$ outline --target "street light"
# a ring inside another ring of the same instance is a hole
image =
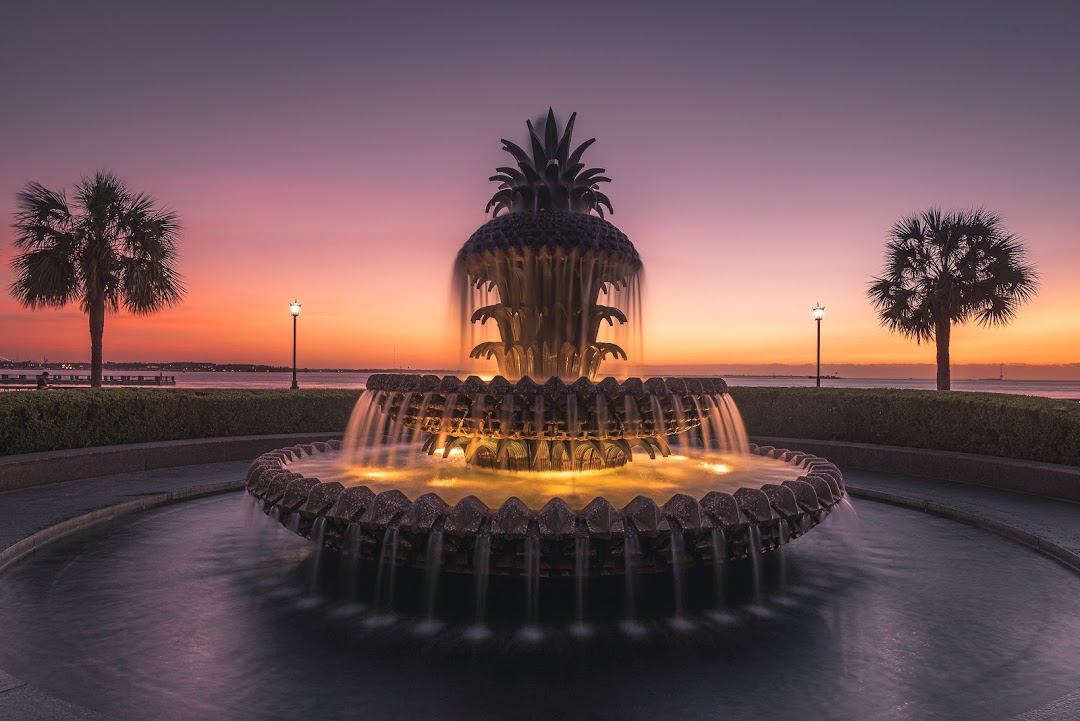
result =
[[[813,316],[817,325],[817,363],[816,386],[821,388],[821,322],[823,318],[825,308],[818,302],[812,310]]]
[[[297,318],[301,309],[301,305],[298,300],[294,300],[290,305],[290,311],[293,318],[293,359],[292,382],[291,389],[298,389],[297,376]]]

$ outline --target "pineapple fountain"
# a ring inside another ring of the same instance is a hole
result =
[[[465,337],[491,322],[499,339],[479,342],[471,350],[471,358],[495,360],[499,373],[491,378],[396,374],[372,375],[356,407],[343,440],[280,449],[255,459],[247,475],[247,488],[262,510],[297,533],[352,560],[378,563],[380,578],[392,567],[418,567],[432,580],[442,573],[525,576],[531,590],[540,578],[674,573],[693,566],[717,567],[729,558],[756,557],[806,533],[844,500],[845,486],[837,466],[813,455],[749,444],[736,408],[720,378],[616,378],[599,376],[605,359],[628,359],[623,346],[600,338],[638,321],[642,262],[630,239],[603,217],[613,206],[600,187],[609,181],[600,167],[587,169],[580,159],[594,139],[573,147],[574,114],[561,130],[551,110],[537,128],[528,122],[530,151],[503,140],[516,165],[499,168],[491,179],[500,185],[486,208],[494,216],[461,247],[455,263]]]

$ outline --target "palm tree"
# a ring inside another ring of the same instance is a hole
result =
[[[883,275],[872,280],[868,293],[883,325],[920,343],[934,339],[937,350],[937,390],[950,390],[950,337],[952,324],[975,320],[983,326],[1004,325],[1013,319],[1020,304],[1034,296],[1037,288],[1037,273],[1025,260],[1025,249],[1018,239],[1004,230],[1000,217],[985,210],[944,214],[937,208],[903,218],[890,230]]]
[[[89,317],[91,344],[91,387],[100,387],[102,374],[102,343],[106,311],[118,312],[121,307],[134,314],[150,314],[179,302],[185,289],[175,266],[180,225],[176,213],[157,207],[155,201],[146,195],[128,191],[117,177],[100,170],[91,178],[84,177],[75,187],[75,202],[70,207],[64,192],[51,191],[35,181],[29,183],[16,195],[15,246],[22,252],[10,262],[16,277],[9,290],[25,308],[59,308],[77,300]]]

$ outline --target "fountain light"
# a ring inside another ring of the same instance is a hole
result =
[[[301,305],[299,301],[295,299],[290,305],[290,310],[293,320],[293,357],[292,380],[291,389],[298,389],[297,374],[297,318],[300,313]]]
[[[817,359],[816,382],[816,387],[821,387],[821,365],[820,361],[821,355],[821,322],[824,316],[825,308],[818,302],[812,310],[817,326]]]

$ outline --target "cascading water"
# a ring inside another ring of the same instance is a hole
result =
[[[637,535],[632,529],[627,528],[624,538],[624,568],[625,582],[624,603],[625,607],[622,628],[629,635],[641,635],[644,631],[639,622],[638,598],[639,592],[637,573],[640,551],[640,546]]]
[[[540,544],[539,537],[530,532],[525,539],[525,626],[522,630],[524,636],[530,640],[536,640],[540,637],[539,626],[540,560]]]
[[[717,609],[722,608],[726,602],[724,586],[724,560],[726,556],[726,538],[722,529],[714,528],[711,533],[713,576],[715,603]]]
[[[358,596],[360,573],[360,546],[362,537],[359,525],[351,522],[347,527],[344,537],[343,549],[339,563],[339,577],[343,579],[344,598],[347,603],[356,603]]]
[[[750,523],[749,530],[749,554],[751,562],[753,597],[753,603],[756,609],[761,609],[763,597],[762,546],[761,533],[756,525]]]
[[[327,518],[319,518],[314,521],[312,532],[312,540],[316,546],[309,560],[309,574],[306,591],[306,596],[311,599],[316,598],[319,594],[322,569],[323,553]]]
[[[682,532],[673,526],[670,533],[671,562],[674,610],[674,620],[677,624],[685,623],[684,592],[683,546],[684,540]]]
[[[476,536],[473,565],[474,620],[470,635],[477,640],[484,638],[489,634],[487,627],[487,608],[491,545],[490,535],[486,534]]]
[[[396,585],[396,579],[399,527],[393,526],[387,528],[384,533],[378,568],[376,574],[376,586],[374,606],[376,613],[381,615],[383,620],[388,620],[393,616]]]
[[[580,637],[588,634],[588,628],[585,621],[587,584],[589,572],[589,539],[588,535],[577,533],[574,538],[575,556],[574,573],[575,595],[575,607],[573,632]]]
[[[418,633],[426,635],[437,631],[440,625],[437,616],[437,605],[439,580],[442,570],[444,533],[440,531],[433,531],[429,537],[425,557],[424,582],[423,586],[424,602],[424,618],[417,628]]]

